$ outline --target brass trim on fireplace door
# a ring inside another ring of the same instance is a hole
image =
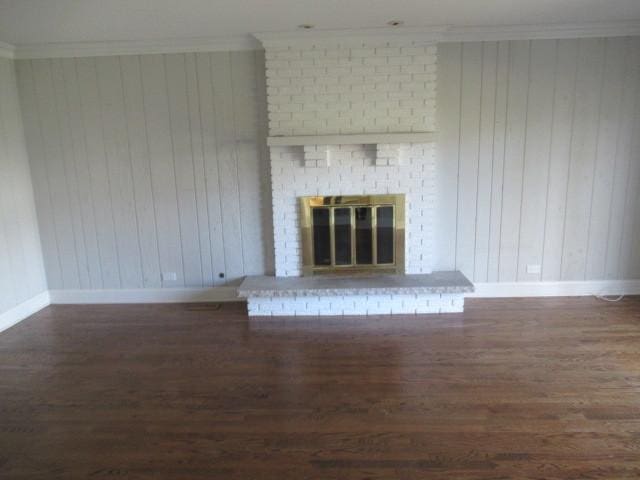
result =
[[[405,250],[405,194],[386,194],[379,195],[318,196],[299,197],[302,245],[303,275],[338,273],[364,273],[368,272],[404,274]],[[329,208],[330,265],[324,266],[314,266],[313,231],[313,209],[318,207]],[[393,263],[377,264],[377,207],[393,207]],[[357,207],[371,207],[372,257],[372,264],[356,264],[356,220],[355,211]],[[335,238],[335,208],[346,208],[350,208],[350,217],[351,263],[347,265],[336,265]]]

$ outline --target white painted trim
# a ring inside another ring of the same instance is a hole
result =
[[[50,290],[51,304],[116,304],[139,303],[174,303],[239,301],[237,294],[237,287],[226,287],[200,288],[183,288],[104,290]]]
[[[489,41],[512,40],[557,39],[628,36],[640,35],[640,20],[632,20],[634,21],[563,24],[545,24],[492,26],[479,26],[449,27],[443,35],[441,41]]]
[[[475,293],[465,295],[468,297],[487,298],[510,297],[538,297],[571,296],[610,295],[640,295],[640,280],[604,280],[602,281],[573,281],[551,282],[514,282],[492,283],[475,283]]]
[[[3,313],[0,314],[0,332],[5,330],[36,313],[50,304],[50,296],[48,291],[45,291],[37,295]]]
[[[156,40],[107,42],[73,42],[25,45],[16,45],[14,57],[19,59],[79,57],[125,55],[179,53],[225,51],[256,50],[261,48],[259,43],[251,35],[246,36]]]
[[[101,56],[248,50],[257,50],[262,48],[260,44],[270,47],[295,45],[304,47],[327,44],[348,44],[368,42],[391,42],[423,45],[438,42],[546,39],[627,36],[640,35],[640,20],[623,22],[538,25],[474,26],[455,27],[451,26],[440,26],[327,30],[294,31],[286,32],[268,32],[227,37],[196,38],[130,41],[82,42],[51,43],[14,46],[0,41],[0,57],[23,59]]]
[[[348,145],[371,144],[395,144],[418,143],[422,144],[436,141],[436,132],[417,132],[413,133],[382,133],[360,134],[328,135],[310,135],[288,136],[278,136],[268,137],[267,142],[269,146],[293,146],[316,145]]]
[[[13,59],[15,55],[15,48],[14,46],[7,43],[3,42],[0,41],[0,58],[8,58]]]

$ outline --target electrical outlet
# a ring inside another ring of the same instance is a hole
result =
[[[526,269],[528,274],[540,274],[541,272],[541,265],[527,265]]]
[[[177,276],[176,272],[163,272],[162,275],[162,280],[165,281],[175,281],[177,280]]]

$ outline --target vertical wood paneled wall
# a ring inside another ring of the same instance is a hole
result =
[[[264,61],[258,52],[204,53],[16,61],[48,282],[51,289],[141,288],[220,285],[245,275],[272,271],[272,238],[264,102]],[[477,282],[582,280],[640,278],[640,38],[484,42],[440,44],[438,50],[439,182],[440,189],[436,265],[439,269],[458,268]],[[177,281],[162,276],[175,271]],[[540,265],[540,274],[527,267]]]
[[[439,86],[438,103],[440,139],[439,173],[441,180],[438,267],[446,269],[456,267],[477,282],[583,280],[640,278],[640,37],[627,38],[517,41],[444,44],[439,46]],[[540,265],[540,273],[528,272],[528,265]]]
[[[106,289],[220,285],[246,275],[271,271],[270,191],[265,142],[264,61],[260,52],[203,53],[63,59],[21,60],[16,62],[48,279],[50,289]]]
[[[12,60],[0,58],[0,314],[44,291],[47,288],[40,245],[32,185],[20,111],[14,66]]]

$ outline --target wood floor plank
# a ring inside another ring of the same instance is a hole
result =
[[[23,479],[277,479],[629,479],[640,477],[640,296],[612,303],[590,298],[509,299],[468,299],[465,313],[444,315],[301,318],[248,318],[244,304],[218,304],[52,306],[0,334],[0,478]]]

